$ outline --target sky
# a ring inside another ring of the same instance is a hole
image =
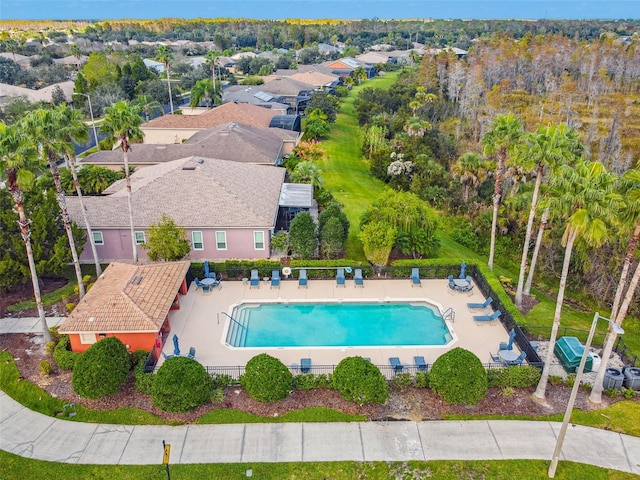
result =
[[[405,19],[414,18],[459,19],[634,19],[640,18],[640,0],[474,0],[279,0],[275,1],[265,0],[0,0],[0,20],[107,20],[127,18],[143,19],[172,18],[231,18],[278,19],[293,18],[316,19],[328,18],[337,19]]]

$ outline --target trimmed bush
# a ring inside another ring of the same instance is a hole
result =
[[[261,402],[271,402],[281,400],[288,397],[293,387],[293,375],[289,370],[280,360],[265,353],[256,356],[249,360],[245,369],[245,373],[241,379],[241,386],[246,389],[250,397]]]
[[[167,359],[159,369],[153,381],[152,394],[152,400],[154,405],[163,410],[171,412],[184,412],[201,405],[210,400],[213,393],[213,381],[203,366],[195,360],[185,357],[173,357]]]
[[[442,355],[435,361],[429,374],[429,385],[437,393],[442,396],[445,402],[455,404],[475,404],[486,397],[488,388],[487,373],[479,358],[470,351],[458,347]]]
[[[43,359],[45,360],[40,361],[39,366],[40,370],[43,375],[50,375],[52,370],[52,366],[49,360]]]
[[[63,335],[55,347],[53,351],[53,357],[56,363],[60,369],[65,370],[73,370],[76,361],[80,354],[70,351],[70,340],[68,335]]]
[[[152,372],[145,372],[144,367],[149,354],[148,351],[140,349],[135,351],[131,354],[131,362],[134,367],[134,387],[136,391],[147,394],[152,394],[153,382],[156,375]]]
[[[537,384],[541,375],[540,369],[532,366],[513,366],[505,368],[492,369],[487,372],[488,386],[501,388],[505,387],[522,388],[529,387]]]
[[[72,385],[74,391],[80,396],[93,399],[116,393],[121,389],[126,379],[131,366],[128,352],[124,344],[117,337],[107,337],[94,344],[78,357],[73,368]]]
[[[355,357],[345,357],[336,367],[332,377],[333,386],[340,394],[345,399],[359,404],[360,405],[372,403],[384,404],[389,396],[388,386],[384,377],[378,368],[370,362],[361,357],[357,356]]]

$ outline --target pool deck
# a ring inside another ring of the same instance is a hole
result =
[[[307,288],[298,288],[298,281],[283,279],[279,288],[270,288],[270,283],[261,281],[259,288],[250,288],[248,284],[241,281],[222,281],[222,288],[217,288],[210,292],[196,291],[195,283],[191,284],[188,295],[181,297],[181,310],[171,312],[170,319],[172,329],[162,351],[168,355],[173,353],[172,335],[178,335],[181,354],[186,354],[191,346],[196,348],[196,361],[206,366],[243,366],[255,355],[265,352],[281,360],[287,366],[297,366],[302,358],[311,358],[313,366],[326,365],[336,365],[346,356],[357,356],[370,357],[373,363],[379,365],[389,365],[389,357],[398,357],[404,365],[413,365],[413,357],[417,355],[423,356],[428,364],[432,364],[438,356],[455,347],[462,347],[476,354],[483,363],[490,362],[489,352],[497,353],[499,343],[508,341],[508,333],[499,321],[480,325],[473,321],[472,316],[484,313],[467,309],[468,302],[482,303],[485,299],[476,287],[471,294],[450,291],[446,279],[422,280],[422,287],[412,287],[409,280],[364,279],[364,288],[356,288],[352,279],[346,279],[346,287],[337,287],[335,280],[309,280]],[[455,313],[455,321],[448,326],[459,339],[447,346],[343,348],[339,347],[231,348],[223,344],[222,339],[227,319],[221,312],[228,313],[230,306],[242,300],[273,301],[345,299],[396,300],[404,299],[429,300],[445,309],[452,308]]]

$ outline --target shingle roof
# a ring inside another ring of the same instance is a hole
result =
[[[158,332],[163,323],[190,265],[188,261],[166,262],[135,265],[120,263],[111,263],[60,327],[58,332],[67,334],[84,332],[107,333],[130,332]]]
[[[181,227],[194,228],[236,227],[241,228],[272,228],[277,214],[280,191],[286,169],[272,166],[246,164],[230,161],[199,157],[189,157],[140,169],[131,176],[134,225],[138,228],[146,228],[159,222],[163,213],[169,216]],[[104,196],[95,197],[85,196],[83,200],[89,222],[95,229],[128,228],[129,224],[126,191],[124,180],[120,180],[107,189]],[[84,224],[78,198],[69,196],[66,201],[71,218],[79,224]]]
[[[47,86],[38,90],[34,90],[26,88],[5,84],[0,84],[0,98],[14,96],[26,96],[30,102],[44,101],[51,102],[53,93],[56,87],[59,86],[64,94],[67,101],[71,101],[74,87],[74,81],[66,81]]]
[[[274,165],[281,159],[282,144],[285,138],[278,129],[253,126],[231,122],[201,131],[195,134],[182,144],[133,144],[128,154],[128,160],[131,165],[153,165],[192,156],[200,156],[240,162]],[[121,164],[123,160],[121,150],[101,150],[88,156],[79,163],[83,165],[88,164],[103,165]],[[296,136],[295,132],[287,132],[288,140],[295,140]]]
[[[316,86],[293,79],[285,76],[286,77],[277,77],[259,86],[262,91],[278,95],[295,96],[299,95],[300,92],[313,91]]]
[[[229,103],[214,108],[200,115],[165,115],[154,119],[142,126],[143,131],[147,128],[208,128],[225,123],[234,122],[250,125],[268,127],[272,117],[277,113],[265,108],[247,104],[239,104]]]

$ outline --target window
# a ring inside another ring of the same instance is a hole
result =
[[[227,248],[226,232],[222,231],[215,232],[216,234],[216,248],[219,250],[226,250]]]
[[[104,245],[104,241],[102,232],[98,231],[93,231],[92,233],[93,237],[93,241],[94,245]]]
[[[136,245],[140,245],[145,243],[145,233],[141,231],[136,231],[135,233],[134,231]]]
[[[202,250],[204,249],[203,236],[201,231],[196,231],[192,232],[192,246],[194,250]]]
[[[80,333],[80,340],[81,344],[92,344],[96,343],[96,337],[95,333]]]
[[[264,232],[262,231],[254,231],[254,249],[257,250],[263,250],[265,249],[264,236]]]

